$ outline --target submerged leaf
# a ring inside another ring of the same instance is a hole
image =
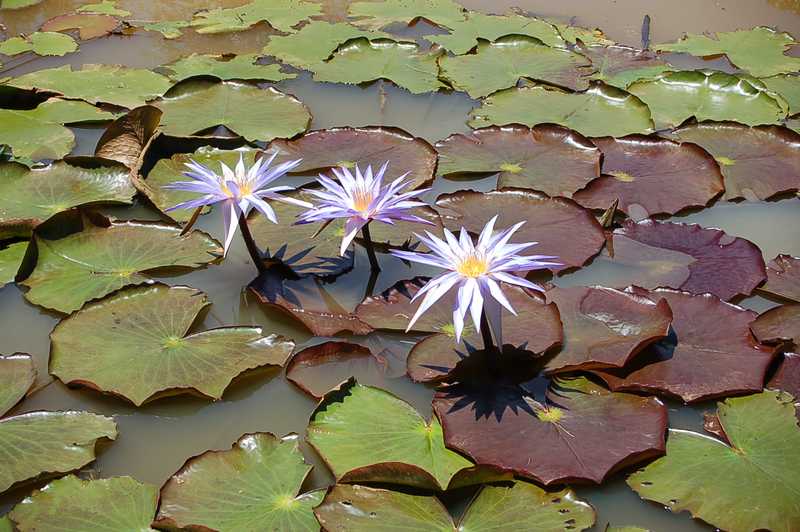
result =
[[[262,21],[268,22],[270,26],[285,33],[290,33],[294,31],[294,26],[312,16],[321,14],[322,8],[319,4],[302,0],[256,0],[238,7],[226,8],[217,8],[196,13],[191,23],[196,32],[201,34],[243,31]]]
[[[158,284],[153,286],[128,288],[101,300],[87,304],[80,311],[61,321],[51,334],[50,372],[67,384],[79,384],[125,397],[138,406],[167,392],[178,393],[192,390],[210,398],[219,399],[234,377],[247,370],[268,365],[284,365],[295,344],[274,335],[264,336],[260,327],[226,327],[188,334],[198,316],[209,304],[204,293],[187,287],[171,287]]]
[[[298,446],[297,435],[289,435],[280,439],[269,433],[244,434],[228,451],[208,451],[187,461],[181,469],[170,478],[161,490],[161,504],[155,524],[160,527],[227,532],[252,532],[270,530],[315,530],[319,527],[311,510],[323,500],[324,492],[320,490],[298,495],[302,485],[311,468],[304,460]]]
[[[155,31],[161,33],[165,39],[176,39],[182,36],[182,29],[190,26],[190,22],[182,20],[175,20],[173,21],[163,21],[148,23],[143,25],[143,29],[147,31]]]
[[[27,52],[32,52],[40,56],[63,56],[78,50],[78,43],[70,36],[65,34],[53,32],[35,32],[27,36],[14,37],[0,42],[0,54],[12,56]]]
[[[394,23],[405,23],[410,24],[421,18],[443,27],[450,28],[465,19],[466,11],[462,6],[452,0],[384,0],[382,1],[360,1],[351,3],[348,9],[348,15],[352,17],[364,17],[354,21],[355,25],[372,29],[379,29]]]
[[[800,303],[800,258],[782,254],[780,254],[767,265],[767,282],[759,288],[766,292]]]
[[[257,63],[260,54],[249,54],[234,56],[193,54],[162,67],[169,71],[168,76],[175,81],[180,81],[197,76],[208,76],[217,78],[221,80],[264,80],[272,82],[295,78],[296,74],[284,73],[278,64],[263,65]]]
[[[111,418],[84,412],[66,411],[68,412],[33,412],[6,418],[0,420],[0,448],[4,452],[3,467],[0,471],[0,492],[4,491],[16,483],[35,478],[42,474],[65,473],[82,467],[95,459],[95,444],[100,438],[116,439],[117,433],[116,422]]]
[[[15,507],[9,515],[21,531],[46,530],[79,530],[83,532],[101,532],[113,530],[122,531],[155,532],[150,526],[158,504],[158,490],[155,486],[140,483],[129,476],[87,480],[71,475],[54,481],[26,498]]]
[[[530,126],[546,123],[556,123],[573,129],[587,136],[622,136],[634,133],[647,133],[652,130],[653,124],[648,107],[637,97],[615,88],[598,83],[592,85],[587,91],[579,93],[569,93],[558,89],[540,86],[507,89],[494,94],[483,100],[481,106],[471,111],[469,125],[474,128],[490,125],[502,125],[520,123]]]
[[[19,242],[0,249],[0,289],[6,284],[13,283],[24,257],[28,246],[28,242]]]
[[[730,444],[702,434],[683,430],[670,430],[666,455],[629,477],[627,482],[641,497],[661,503],[673,512],[689,511],[693,516],[721,529],[739,531],[763,530],[790,531],[800,519],[800,499],[796,496],[800,491],[800,456],[796,451],[800,442],[800,433],[791,396],[785,393],[769,391],[746,397],[729,399],[718,405],[718,418]]]
[[[445,175],[467,173],[499,173],[497,188],[512,187],[527,188],[553,196],[569,197],[600,175],[600,163],[601,153],[593,143],[581,135],[566,128],[549,124],[529,128],[521,126],[489,127],[475,130],[470,134],[455,134],[435,144],[439,155],[438,175]]]
[[[468,11],[466,20],[450,22],[449,26],[452,31],[446,34],[424,36],[426,40],[439,45],[456,55],[465,54],[479,44],[479,40],[494,41],[504,36],[511,35],[522,35],[534,38],[548,46],[564,48],[566,44],[556,28],[548,22],[540,19],[511,13],[504,15],[490,15],[473,11]]]
[[[84,41],[108,35],[115,31],[120,25],[120,20],[112,16],[101,14],[73,13],[60,15],[45,22],[41,27],[41,31],[50,32],[60,32],[72,30],[78,30],[80,39]]]
[[[12,355],[0,355],[0,418],[4,415],[20,401],[27,393],[33,384],[36,377],[36,373],[31,356],[27,354],[20,353],[16,353]]]
[[[31,275],[21,283],[29,288],[24,297],[32,303],[64,313],[70,313],[79,308],[87,301],[102,297],[125,286],[150,282],[153,271],[169,268],[182,270],[200,267],[215,260],[221,251],[219,243],[203,232],[194,231],[182,237],[180,227],[152,222],[116,222],[107,227],[90,226],[81,231],[57,240],[47,240],[37,235],[35,239],[38,251],[38,261]]]
[[[576,47],[578,51],[590,59],[596,71],[591,78],[625,90],[630,84],[641,79],[653,78],[670,69],[669,65],[655,54],[646,50],[641,50],[618,44],[607,45],[599,44],[593,44]]]

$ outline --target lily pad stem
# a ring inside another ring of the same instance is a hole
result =
[[[491,351],[495,350],[491,329],[487,317],[486,310],[484,309],[481,316],[481,320],[480,324],[481,334],[484,346],[484,349],[487,353]]]
[[[258,270],[259,274],[264,273],[268,270],[265,265],[260,252],[250,231],[245,214],[243,212],[239,218],[238,223],[248,251],[255,265]]]
[[[374,272],[378,272],[381,270],[375,253],[374,246],[373,242],[370,235],[369,226],[370,222],[362,227],[362,234],[367,254],[370,264],[371,270]]]

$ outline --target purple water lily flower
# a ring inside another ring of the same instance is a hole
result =
[[[470,312],[476,330],[480,330],[482,313],[486,311],[488,321],[497,345],[502,346],[501,306],[516,315],[515,311],[501,289],[500,282],[543,291],[541,287],[512,273],[523,272],[562,265],[551,260],[557,257],[541,255],[519,255],[522,251],[537,244],[533,242],[509,244],[511,237],[526,222],[520,222],[495,234],[494,226],[498,216],[494,216],[482,229],[476,245],[463,226],[458,239],[450,230],[444,229],[445,241],[426,231],[427,236],[415,235],[431,249],[431,253],[391,250],[393,255],[405,260],[439,267],[449,271],[432,279],[414,295],[414,300],[424,295],[422,302],[409,323],[408,332],[419,317],[452,288],[458,288],[457,298],[453,313],[453,319],[456,341],[460,342],[466,314]]]
[[[318,180],[324,190],[309,189],[308,193],[316,197],[320,201],[314,207],[298,216],[298,223],[325,222],[340,218],[346,219],[344,235],[339,253],[343,255],[359,230],[373,220],[391,224],[398,220],[432,224],[432,222],[407,212],[410,209],[427,205],[423,202],[413,200],[430,189],[403,191],[410,185],[410,181],[404,181],[408,173],[402,175],[384,187],[382,180],[389,164],[388,160],[374,175],[370,165],[363,174],[356,164],[355,169],[355,176],[345,167],[331,169],[339,182],[320,174]]]
[[[224,253],[227,253],[241,215],[246,216],[253,206],[273,223],[278,223],[274,210],[263,198],[281,201],[309,208],[311,203],[277,194],[295,189],[289,186],[267,187],[268,184],[281,177],[300,164],[300,160],[288,161],[273,168],[269,168],[278,153],[273,154],[269,159],[263,157],[259,159],[248,169],[245,165],[241,152],[239,161],[233,170],[221,161],[222,176],[216,173],[206,166],[193,160],[186,164],[189,170],[183,174],[193,181],[181,181],[162,186],[163,188],[203,194],[201,197],[180,203],[166,210],[167,212],[178,209],[194,209],[219,203],[224,203]]]

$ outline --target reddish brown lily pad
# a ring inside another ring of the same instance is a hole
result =
[[[710,293],[728,301],[740,294],[748,295],[766,278],[766,270],[760,248],[746,239],[731,236],[718,229],[707,229],[695,224],[685,224],[653,221],[648,219],[640,222],[628,221],[612,233],[613,262],[630,268],[629,284],[649,288],[669,287],[697,294]]]
[[[324,171],[332,167],[344,166],[352,169],[356,163],[362,170],[369,164],[376,170],[389,160],[385,182],[409,171],[408,179],[413,183],[413,188],[417,188],[432,181],[437,159],[436,152],[430,144],[423,139],[415,137],[398,128],[390,127],[344,127],[312,131],[295,140],[274,140],[265,148],[269,152],[277,150],[279,154],[277,162],[302,158],[301,164],[292,171],[296,173],[307,173],[313,171]]]
[[[44,23],[40,30],[46,32],[63,32],[69,30],[78,30],[80,39],[83,40],[88,40],[107,35],[111,33],[119,27],[120,23],[119,19],[111,16],[102,14],[75,13],[61,15],[53,18]]]
[[[500,215],[494,229],[499,230],[525,220],[525,225],[515,233],[512,242],[538,242],[539,244],[529,249],[530,253],[555,256],[566,267],[579,267],[600,251],[606,240],[602,228],[592,214],[570,199],[558,197],[554,198],[527,190],[510,188],[484,193],[468,190],[438,196],[436,204],[445,226],[453,231],[463,227],[477,234],[493,216]],[[551,267],[554,271],[560,267]]]
[[[773,344],[779,344],[785,342],[791,342],[800,347],[800,304],[788,304],[771,309],[761,314],[751,325],[751,330],[758,340],[764,343]]]
[[[501,380],[491,381],[487,368],[483,368],[483,375],[478,374],[475,379],[440,389],[433,399],[433,409],[443,425],[446,446],[472,458],[477,464],[491,466],[546,484],[580,481],[600,483],[613,471],[664,453],[664,437],[667,424],[667,410],[658,399],[611,392],[583,377],[554,381],[547,392],[545,405],[539,405],[522,386]]]
[[[603,287],[582,287],[560,288],[556,287],[546,293],[547,299],[557,305],[564,328],[564,340],[561,349],[546,365],[549,372],[624,366],[630,359],[650,344],[667,337],[672,319],[672,313],[666,300],[653,301],[646,297]]]
[[[628,85],[640,79],[646,79],[653,78],[670,68],[657,54],[647,50],[642,50],[618,44],[608,45],[598,43],[587,45],[577,45],[577,51],[589,58],[597,71],[590,77],[621,89],[626,89]]]
[[[553,196],[571,197],[574,192],[584,187],[592,180],[600,176],[600,150],[585,137],[567,128],[551,124],[543,124],[531,128],[519,125],[498,127],[494,126],[475,130],[468,134],[455,134],[437,143],[436,148],[439,153],[438,175],[470,173],[499,173],[497,188],[510,187],[527,188]]]
[[[800,302],[800,258],[794,257],[788,255],[780,254],[767,265],[767,282],[759,288],[761,290],[793,301]]]
[[[608,136],[593,140],[603,153],[602,177],[593,181],[584,189],[574,194],[574,199],[586,208],[605,209],[615,201],[619,200],[618,209],[638,219],[655,214],[673,214],[687,207],[704,206],[724,190],[722,176],[715,160],[699,146],[689,143],[683,144],[664,139],[635,135],[617,139]]]
[[[648,293],[651,300],[666,299],[673,313],[672,327],[674,335],[647,348],[625,369],[595,371],[614,391],[638,391],[661,394],[682,399],[686,404],[715,398],[761,391],[766,372],[773,358],[773,349],[757,342],[750,331],[750,324],[756,318],[756,313],[725,302],[710,294],[696,295],[673,290],[659,289]],[[635,288],[631,292],[641,296],[649,296],[646,290]]]
[[[750,199],[767,199],[783,192],[796,191],[800,188],[800,134],[781,126],[761,126],[751,127],[731,122],[712,123],[707,122],[686,126],[673,132],[680,140],[698,144],[716,158],[721,168],[725,183],[725,199],[745,198]]]
[[[369,348],[348,342],[329,341],[302,350],[294,355],[286,368],[286,378],[307,394],[316,399],[321,399],[326,393],[351,376],[358,377],[361,382],[363,374],[374,374],[383,375],[387,368],[387,361],[379,356],[373,355]]]
[[[776,389],[785,391],[789,393],[794,397],[796,406],[800,406],[800,354],[794,353],[784,353],[782,362],[778,369],[766,385],[768,389]],[[796,415],[800,419],[800,408],[796,408]]]

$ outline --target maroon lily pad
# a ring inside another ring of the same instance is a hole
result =
[[[715,160],[699,146],[689,143],[677,143],[670,140],[637,135],[616,139],[607,136],[593,140],[603,153],[603,177],[595,180],[572,197],[585,208],[604,209],[619,199],[618,209],[636,218],[642,218],[655,214],[673,214],[688,207],[705,205],[724,190],[722,176]]]
[[[390,162],[386,180],[409,172],[408,178],[413,184],[413,188],[417,188],[432,181],[437,161],[437,154],[433,147],[423,139],[415,137],[398,128],[390,127],[344,127],[312,131],[295,140],[274,140],[266,148],[268,152],[278,150],[277,162],[302,158],[301,164],[292,171],[296,173],[305,173],[313,171],[323,171],[333,167],[343,166],[351,168],[357,163],[361,169],[370,164],[375,171],[386,162]]]
[[[590,59],[593,65],[598,70],[590,77],[624,90],[635,81],[656,76],[669,68],[666,62],[655,53],[647,50],[642,50],[618,44],[608,45],[598,43],[586,45],[579,44],[576,50]]]
[[[766,278],[766,270],[760,248],[746,239],[731,236],[718,229],[707,229],[695,224],[685,224],[653,221],[648,219],[640,222],[628,221],[612,233],[613,262],[630,268],[629,284],[649,288],[669,287],[697,294],[710,293],[728,301],[740,294],[748,295]]]
[[[494,228],[500,230],[521,221],[527,221],[515,234],[512,242],[539,242],[530,251],[531,253],[558,256],[557,260],[567,267],[579,267],[599,252],[605,242],[603,229],[591,213],[570,199],[558,197],[554,198],[528,190],[511,188],[484,193],[467,190],[439,196],[436,203],[445,226],[453,231],[463,227],[477,234],[493,216],[500,215]]]
[[[710,294],[695,295],[673,290],[661,289],[650,292],[634,287],[632,293],[655,300],[666,299],[673,313],[672,336],[647,348],[628,366],[619,370],[594,371],[615,391],[641,391],[651,393],[659,393],[691,403],[727,396],[761,391],[766,372],[773,358],[774,350],[767,346],[759,344],[750,332],[750,324],[756,318],[756,313],[725,302]]]
[[[760,126],[752,127],[730,122],[715,123],[706,122],[677,129],[673,134],[681,140],[698,144],[716,158],[720,165],[725,183],[725,199],[745,198],[750,199],[767,199],[777,194],[790,191],[797,191],[800,187],[800,134],[781,126]]]
[[[116,30],[120,25],[120,20],[112,16],[103,14],[73,13],[58,16],[51,19],[44,23],[40,30],[44,32],[63,32],[69,30],[77,30],[81,40],[88,40],[107,35]]]
[[[442,388],[434,395],[433,408],[443,427],[446,446],[472,458],[477,464],[490,466],[535,480],[545,485],[576,481],[603,482],[613,471],[664,453],[667,418],[666,408],[657,398],[611,392],[584,377],[554,380],[547,392],[544,406],[537,403],[525,387],[504,379],[491,380],[489,368],[483,366],[475,378]]]
[[[788,255],[780,254],[767,265],[767,282],[759,288],[761,290],[793,301],[800,302],[800,258],[794,257]]]
[[[800,347],[800,304],[788,304],[771,309],[761,314],[751,325],[751,329],[756,338],[763,343],[772,344],[779,344],[785,342],[791,342]]]
[[[439,154],[438,175],[446,175],[468,173],[498,173],[497,188],[516,187],[531,189],[552,196],[562,196],[571,197],[574,192],[584,187],[592,180],[600,176],[600,150],[585,137],[567,128],[551,124],[543,124],[531,128],[520,125],[498,127],[494,126],[475,130],[468,134],[455,134],[435,144]]]
[[[316,399],[321,399],[329,391],[352,376],[362,380],[364,374],[371,375],[382,375],[386,372],[387,364],[386,360],[379,356],[373,355],[369,349],[363,346],[347,342],[329,341],[302,350],[294,355],[286,368],[286,378],[304,392]]]
[[[635,355],[650,344],[667,337],[672,319],[672,313],[665,299],[655,302],[646,297],[605,287],[580,287],[560,288],[556,287],[546,293],[547,300],[556,304],[564,327],[564,340],[560,350],[545,366],[549,372],[615,367],[622,367]]]
[[[782,390],[791,394],[795,400],[796,407],[800,406],[800,354],[794,353],[784,353],[782,362],[777,371],[769,381],[766,386],[768,388]],[[796,415],[800,419],[800,408],[796,408]]]

